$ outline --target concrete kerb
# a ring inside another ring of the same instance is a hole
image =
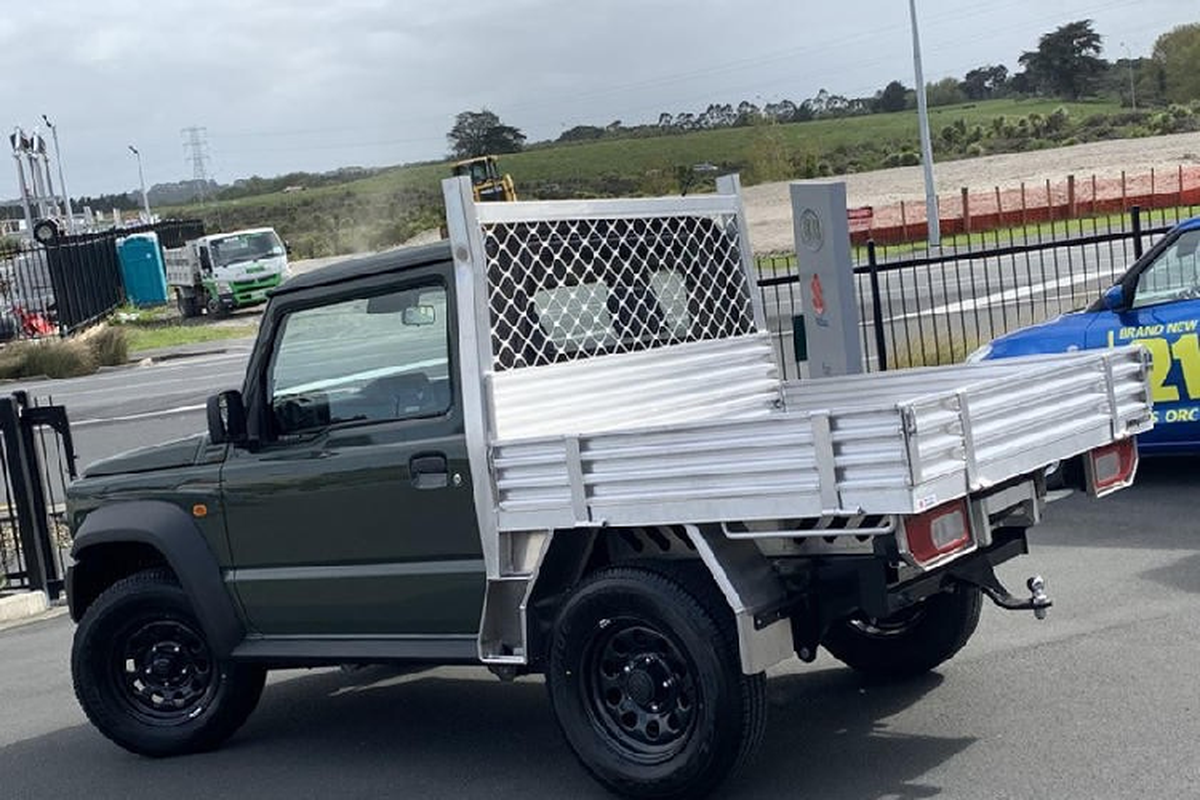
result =
[[[44,591],[23,591],[4,594],[0,594],[0,626],[40,615],[48,611],[50,607],[48,597]]]
[[[250,347],[254,341],[252,337],[219,340],[219,342],[208,342],[157,348],[132,352],[129,356],[129,364],[134,365],[150,364],[187,358],[225,354],[233,350]]]

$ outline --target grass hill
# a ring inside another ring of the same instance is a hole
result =
[[[611,138],[575,143],[542,143],[501,159],[502,170],[512,174],[522,199],[667,194],[680,192],[680,178],[693,179],[692,166],[711,163],[722,172],[740,171],[746,184],[834,175],[919,163],[917,121],[913,111],[786,124],[765,124],[641,138]],[[400,166],[344,183],[160,210],[176,216],[201,216],[212,231],[271,224],[289,240],[298,259],[377,249],[402,242],[419,231],[440,225],[441,213],[440,180],[449,174],[447,163]],[[1136,112],[1123,111],[1114,103],[1007,99],[930,110],[937,160],[1046,148],[1113,138],[1126,138],[1200,129],[1198,109],[1183,107]]]

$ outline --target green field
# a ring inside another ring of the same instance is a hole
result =
[[[537,144],[520,153],[502,157],[501,169],[512,174],[522,199],[630,195],[661,195],[679,192],[676,169],[706,163],[741,173],[745,184],[877,169],[901,153],[916,153],[918,149],[917,117],[912,111],[787,124],[769,124],[641,138],[615,138],[565,144]],[[421,230],[438,226],[441,217],[440,180],[449,174],[447,162],[398,167],[361,180],[286,194],[279,193],[162,210],[166,214],[203,217],[211,230],[272,224],[292,245],[297,259],[376,249],[403,241]],[[1095,138],[1147,135],[1138,116],[1125,113],[1114,103],[1009,99],[931,109],[931,121],[940,160],[964,157],[971,153],[1040,148]],[[979,140],[979,133],[1000,128],[998,117],[1008,122],[1034,120],[1033,132],[1023,129],[1019,140],[997,134],[995,139]],[[1037,123],[1064,108],[1070,123],[1066,130],[1038,132]],[[964,132],[957,142],[946,129],[956,126]]]

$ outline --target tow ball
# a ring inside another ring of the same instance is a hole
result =
[[[955,580],[961,583],[977,587],[999,607],[1006,610],[1019,611],[1033,611],[1036,618],[1041,621],[1046,618],[1048,609],[1054,604],[1046,592],[1046,584],[1042,576],[1036,575],[1028,579],[1026,584],[1031,596],[1027,599],[1020,599],[1011,594],[999,581],[989,565],[985,570],[973,570],[968,573],[961,573],[954,575]]]

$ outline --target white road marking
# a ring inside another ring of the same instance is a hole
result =
[[[983,297],[961,300],[936,307],[893,317],[892,320],[903,320],[926,316],[931,316],[981,310],[994,305],[1000,305],[1022,299],[1026,299],[1049,290],[1091,281],[1102,277],[1105,273],[1095,272],[1071,276],[1028,286],[1020,287],[990,294]]]
[[[158,417],[172,416],[204,410],[207,404],[198,404],[140,413],[136,414],[104,418],[86,419],[71,422],[71,427],[76,428],[95,425],[116,423],[133,421]]]

